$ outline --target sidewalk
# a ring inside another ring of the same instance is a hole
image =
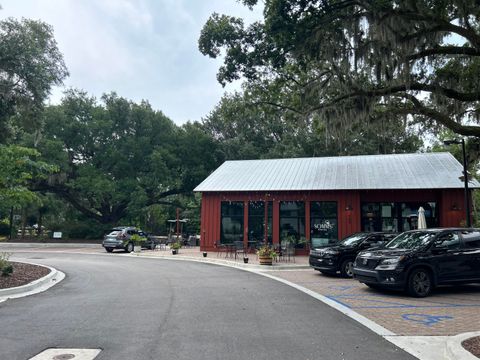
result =
[[[232,257],[226,257],[226,253],[207,252],[207,257],[203,257],[203,253],[199,249],[199,247],[193,247],[191,248],[182,248],[177,255],[172,255],[171,249],[157,249],[154,251],[144,250],[139,254],[143,256],[185,260],[189,260],[226,265],[248,269],[260,269],[264,271],[287,270],[293,270],[310,269],[308,261],[308,256],[296,256],[291,258],[290,261],[279,260],[273,262],[272,266],[260,265],[256,254],[248,254],[248,264],[244,263],[242,255],[236,258]]]

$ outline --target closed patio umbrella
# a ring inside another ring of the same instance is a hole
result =
[[[418,212],[418,229],[426,229],[427,227],[425,215],[425,211],[423,207],[419,207]]]

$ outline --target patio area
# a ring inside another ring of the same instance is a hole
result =
[[[304,269],[309,268],[309,263],[308,256],[291,256],[289,259],[287,258],[280,257],[273,261],[272,266],[264,265],[259,264],[258,256],[254,253],[247,253],[248,263],[244,263],[243,254],[235,254],[224,252],[206,252],[207,256],[204,257],[203,253],[198,246],[192,247],[181,248],[177,255],[172,255],[172,250],[168,247],[157,248],[154,250],[142,250],[142,255],[160,257],[194,259],[215,263],[225,263],[242,267],[259,267],[265,270],[284,269]]]

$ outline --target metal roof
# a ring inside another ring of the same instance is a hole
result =
[[[193,190],[198,192],[259,191],[331,190],[404,189],[464,188],[464,182],[459,178],[463,173],[463,166],[449,153],[425,153],[355,156],[277,159],[226,161],[198,186]],[[480,188],[480,183],[472,178],[469,184],[471,188]]]

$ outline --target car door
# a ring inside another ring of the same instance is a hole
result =
[[[463,241],[464,249],[464,255],[468,264],[469,270],[468,277],[472,279],[480,279],[480,230],[464,230],[460,232]]]
[[[462,280],[468,277],[469,271],[469,266],[464,251],[463,245],[458,231],[451,231],[449,232],[441,233],[434,241],[430,250],[431,252],[431,262],[437,270],[437,276],[438,282],[450,282]]]

